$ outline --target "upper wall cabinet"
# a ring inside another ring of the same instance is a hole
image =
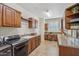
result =
[[[32,18],[28,18],[28,28],[37,28],[38,24],[38,21],[36,19]]]
[[[45,31],[48,31],[48,23],[45,23]]]
[[[12,9],[6,6],[3,6],[3,24],[2,25],[6,27],[13,27],[14,25],[15,17],[14,12],[16,12]]]
[[[76,4],[70,7],[65,10],[65,25],[66,29],[79,29],[79,3]]]
[[[15,27],[20,27],[21,25],[21,13],[17,11],[15,11]]]
[[[7,6],[3,4],[0,4],[0,20],[1,22],[0,23],[2,27],[20,27],[21,23],[21,13],[18,11],[14,10],[14,9]]]
[[[0,28],[2,25],[2,9],[3,5],[1,3],[0,5]]]
[[[33,23],[32,18],[29,18],[28,24],[28,28],[33,28]]]

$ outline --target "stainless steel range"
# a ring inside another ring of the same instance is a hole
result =
[[[11,46],[12,45],[4,44],[3,42],[3,38],[0,37],[0,56],[11,56],[12,55],[11,51],[12,53]]]
[[[3,38],[3,44],[6,45],[10,45],[10,48],[8,48],[12,51],[10,51],[12,56],[27,56],[28,55],[27,51],[28,52],[27,48],[28,50],[28,43],[27,45],[28,41],[27,39],[20,39],[22,38],[18,35],[14,35],[12,36],[8,36]]]

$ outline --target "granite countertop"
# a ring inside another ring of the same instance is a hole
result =
[[[20,38],[23,39],[29,39],[35,37],[40,35],[32,35],[34,36],[30,35],[28,36],[24,36]]]
[[[79,39],[77,39],[73,37],[67,36],[63,34],[58,34],[58,43],[60,46],[64,46],[76,48],[79,48]]]

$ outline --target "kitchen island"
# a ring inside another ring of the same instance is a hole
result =
[[[59,34],[58,36],[58,40],[59,50],[59,55],[62,56],[79,56],[79,39],[77,39],[73,37],[67,36],[63,34]]]

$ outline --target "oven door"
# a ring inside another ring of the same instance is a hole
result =
[[[6,48],[0,51],[0,56],[12,56],[11,49],[11,47],[7,48]]]
[[[27,56],[28,55],[27,51],[28,53],[28,44],[26,43],[22,43],[18,44],[18,45],[14,47],[14,55],[17,56]]]

